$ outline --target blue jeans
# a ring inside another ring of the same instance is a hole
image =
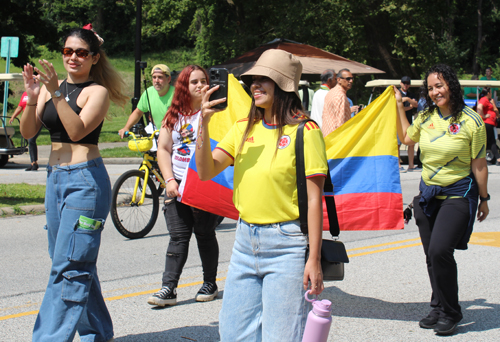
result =
[[[111,199],[111,187],[108,175],[101,157],[87,162],[66,166],[47,166],[47,180],[45,204],[48,238],[48,249],[52,263],[49,281],[33,332],[33,341],[72,341],[77,330],[82,341],[107,341],[113,337],[112,321],[103,298],[97,274],[96,264],[103,226],[96,230],[87,230],[78,227],[78,218],[82,215],[104,223],[109,211]]]
[[[224,291],[222,308],[219,316],[221,342],[228,342],[249,341],[254,342],[261,341],[265,342],[278,341],[297,342],[301,341],[309,307],[304,298],[303,279],[307,238],[301,231],[298,221],[292,221],[266,225],[258,225],[250,224],[240,219],[238,223],[233,250]]]

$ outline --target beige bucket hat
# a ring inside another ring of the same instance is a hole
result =
[[[283,50],[277,49],[268,49],[259,58],[253,67],[248,71],[241,75],[242,80],[249,88],[252,83],[252,76],[265,76],[270,78],[277,84],[279,88],[286,92],[294,92],[298,97],[298,86],[302,72],[302,65],[298,58],[292,54]]]

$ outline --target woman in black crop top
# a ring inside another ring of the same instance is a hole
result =
[[[101,128],[111,100],[124,105],[127,99],[122,91],[124,83],[120,76],[112,67],[100,46],[102,41],[89,24],[82,29],[74,29],[64,38],[62,51],[63,63],[68,75],[66,80],[60,82],[52,64],[45,60],[39,61],[41,68],[35,68],[28,64],[24,67],[23,76],[28,99],[26,108],[21,119],[21,133],[26,139],[34,136],[42,125],[50,131],[52,146],[47,169],[47,183],[45,201],[49,253],[52,263],[49,283],[34,328],[33,341],[72,341],[77,330],[82,340],[108,341],[113,338],[113,325],[102,295],[96,269],[96,263],[104,221],[109,213],[111,185],[97,145]],[[33,70],[39,72],[35,77]]]

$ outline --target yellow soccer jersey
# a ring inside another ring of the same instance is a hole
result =
[[[471,174],[471,159],[485,158],[486,150],[486,133],[484,123],[481,117],[469,107],[465,106],[462,111],[459,123],[451,124],[451,116],[443,117],[438,108],[424,118],[421,111],[407,131],[408,137],[412,140],[419,143],[421,150],[421,159],[423,166],[422,177],[426,185],[447,186]]]
[[[233,201],[242,219],[252,224],[267,224],[295,220],[299,218],[297,191],[295,149],[295,139],[298,125],[288,125],[284,127],[283,135],[280,139],[279,147],[276,152],[277,132],[276,126],[268,125],[262,120],[254,124],[239,155],[238,152],[240,143],[247,125],[247,118],[235,123],[223,140],[216,146],[234,159],[234,172]],[[306,177],[325,176],[327,172],[327,163],[325,145],[321,131],[314,122],[307,122],[304,128],[304,149]]]

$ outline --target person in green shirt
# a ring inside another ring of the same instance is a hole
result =
[[[136,109],[131,114],[126,124],[119,132],[120,137],[123,139],[125,132],[129,131],[131,127],[137,123],[145,112],[151,112],[154,123],[156,127],[161,126],[161,122],[170,106],[174,92],[174,87],[170,85],[171,79],[170,70],[167,65],[159,64],[153,67],[151,72],[153,85],[150,87],[142,94]]]

